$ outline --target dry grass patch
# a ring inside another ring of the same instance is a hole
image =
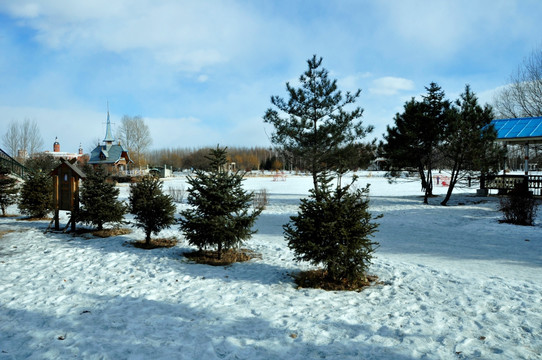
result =
[[[116,236],[124,235],[132,233],[132,230],[127,228],[118,228],[116,229],[110,229],[96,230],[92,232],[93,235],[97,237],[105,238],[109,237]]]
[[[15,232],[15,230],[0,230],[0,238],[9,233]]]
[[[16,220],[19,221],[52,221],[53,219],[54,218],[47,217],[43,217],[39,218],[35,217],[23,217],[25,218],[20,218]]]
[[[295,282],[298,286],[298,288],[312,288],[321,289],[329,291],[360,291],[369,286],[380,283],[377,276],[369,275],[364,279],[360,279],[354,282],[350,282],[346,278],[338,282],[330,279],[329,278],[326,271],[322,269],[317,270],[303,271],[293,276]]]
[[[218,259],[218,252],[214,250],[200,250],[191,252],[187,252],[182,255],[197,263],[201,264],[205,264],[215,266],[225,266],[230,265],[234,263],[241,262],[245,262],[255,258],[262,258],[261,254],[256,253],[252,250],[243,248],[241,249],[231,249],[224,251],[222,251],[222,255],[220,259]]]
[[[148,250],[158,248],[170,248],[176,246],[178,240],[174,237],[170,238],[161,238],[151,239],[150,243],[147,244],[144,240],[140,241],[133,242],[132,245],[135,247],[142,249]]]
[[[86,229],[82,228],[84,229],[76,229],[75,233],[78,235],[87,234],[91,234],[94,236],[102,238],[106,238],[114,236],[124,235],[132,233],[132,230],[127,228],[117,228],[97,230],[95,229]]]

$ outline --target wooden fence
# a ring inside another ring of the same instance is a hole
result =
[[[527,175],[529,176],[521,175],[485,175],[481,177],[480,188],[483,189],[497,189],[499,194],[504,194],[518,186],[524,187],[530,191],[536,196],[542,196],[542,175]]]

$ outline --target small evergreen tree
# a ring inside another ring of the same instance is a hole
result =
[[[24,164],[26,168],[30,171],[40,171],[46,173],[50,172],[54,169],[60,164],[59,160],[53,157],[43,153],[37,154],[26,160]]]
[[[98,230],[102,230],[104,225],[107,223],[119,224],[123,222],[125,213],[127,212],[127,206],[122,202],[118,200],[120,190],[112,183],[106,181],[108,175],[103,167],[98,167],[94,169],[92,166],[86,166],[84,170],[87,177],[84,180],[80,190],[80,202],[81,206],[76,215],[76,221],[78,221],[95,226]]]
[[[148,246],[151,241],[151,233],[157,234],[163,229],[168,228],[175,223],[175,219],[174,214],[176,209],[173,200],[170,196],[163,193],[162,187],[162,183],[158,178],[151,176],[146,176],[140,181],[130,185],[130,193],[129,197],[130,211],[135,217],[137,221],[135,226],[143,229],[145,233],[145,241]]]
[[[15,178],[8,176],[11,172],[3,166],[0,166],[0,207],[2,211],[2,216],[6,216],[6,210],[9,205],[16,203],[17,199],[17,195],[19,190],[17,185],[17,181]]]
[[[366,272],[371,262],[372,254],[378,244],[369,238],[376,230],[379,224],[372,222],[373,218],[368,210],[369,202],[368,196],[369,186],[362,189],[352,189],[355,178],[349,185],[341,186],[341,177],[339,173],[338,182],[334,190],[331,183],[334,179],[324,172],[318,176],[319,185],[317,189],[311,189],[309,197],[302,199],[298,215],[291,217],[291,222],[283,226],[288,245],[294,252],[296,260],[308,261],[315,265],[323,264],[327,273],[327,278],[332,282],[336,283],[346,280],[350,285],[359,286],[366,282]]]
[[[218,251],[218,258],[221,258],[223,250],[227,250],[238,246],[256,232],[250,229],[263,209],[251,210],[253,194],[242,189],[243,173],[237,172],[233,173],[226,171],[226,148],[222,148],[218,147],[211,151],[208,157],[211,163],[211,172],[196,170],[196,176],[187,178],[190,186],[187,202],[194,207],[181,212],[181,229],[191,245],[197,246],[201,250],[208,247],[216,247]]]
[[[53,209],[53,185],[52,178],[48,173],[41,171],[31,171],[26,174],[24,183],[22,187],[18,205],[18,207],[22,214],[28,215],[33,218],[45,218]]]

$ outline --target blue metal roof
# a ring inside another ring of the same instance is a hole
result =
[[[531,118],[496,119],[491,122],[497,132],[497,140],[515,140],[517,139],[526,140],[537,138],[538,139],[542,139],[542,117],[533,117]]]

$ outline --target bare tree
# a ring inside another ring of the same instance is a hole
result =
[[[34,155],[42,149],[43,145],[43,140],[41,136],[39,128],[37,124],[36,120],[31,120],[27,118],[23,121],[20,132],[21,142],[21,149],[26,150],[28,155]]]
[[[152,142],[150,131],[144,120],[141,116],[133,116],[124,115],[121,120],[121,124],[117,131],[117,135],[123,146],[127,148],[130,153],[137,167],[145,163],[144,154]]]
[[[2,139],[2,143],[8,153],[13,157],[17,157],[17,151],[19,148],[20,137],[19,136],[19,124],[15,121],[11,121],[7,128],[6,132]]]
[[[6,148],[8,152],[10,152],[12,157],[18,156],[18,150],[23,150],[28,155],[33,155],[40,151],[43,146],[43,141],[36,121],[26,118],[23,122],[13,121],[9,124],[6,132],[3,137],[3,144]]]
[[[499,117],[504,118],[509,118],[532,117],[542,116],[542,47],[532,52],[529,56],[525,57],[522,63],[510,77],[510,83],[497,93],[494,100],[494,107]]]

